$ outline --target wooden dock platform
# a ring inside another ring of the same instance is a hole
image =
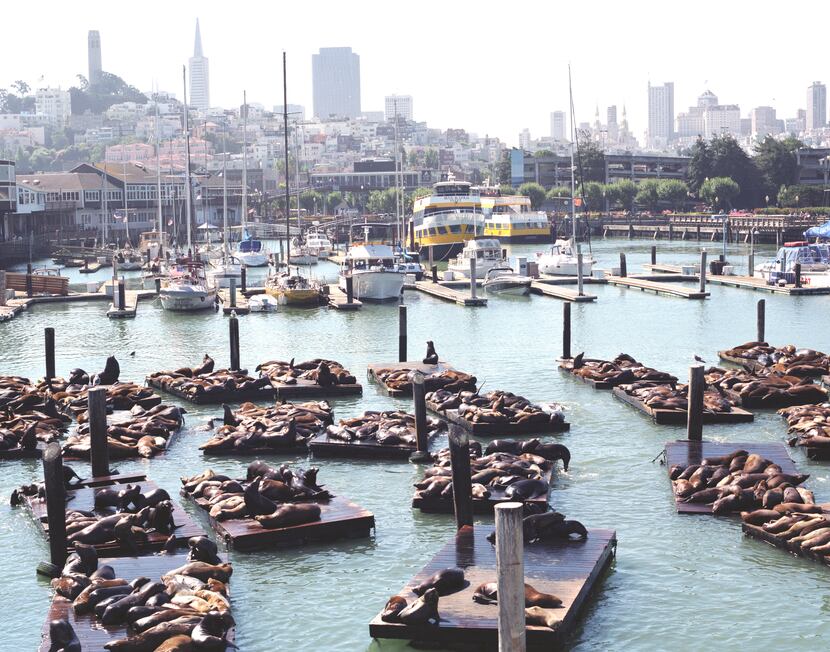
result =
[[[250,313],[248,297],[241,292],[241,289],[237,288],[235,303],[233,307],[231,303],[230,288],[221,288],[217,290],[217,294],[222,305],[222,311],[224,315],[229,315],[235,312],[238,315],[246,315]]]
[[[498,605],[480,605],[471,599],[478,584],[496,580],[496,549],[485,539],[493,530],[492,526],[464,526],[399,593],[410,604],[418,598],[411,589],[438,571],[450,567],[461,567],[464,571],[468,586],[460,591],[439,599],[438,610],[441,620],[438,626],[427,625],[418,627],[382,621],[379,614],[369,623],[369,633],[374,638],[404,639],[445,646],[461,644],[494,650],[498,640]],[[539,591],[556,595],[563,600],[562,608],[555,610],[562,619],[556,628],[530,626],[526,629],[528,646],[548,649],[561,644],[573,630],[589,596],[596,588],[605,570],[610,564],[616,549],[616,534],[614,530],[588,528],[588,539],[581,541],[559,541],[524,545],[525,581]]]
[[[230,403],[241,403],[247,401],[255,402],[260,401],[273,401],[275,397],[275,391],[273,387],[264,387],[254,390],[242,391],[238,390],[234,391],[215,392],[192,395],[168,384],[153,378],[146,378],[145,381],[148,386],[155,388],[182,399],[198,405]]]
[[[796,474],[797,470],[783,443],[746,443],[718,442],[679,440],[665,443],[667,471],[675,464],[686,466],[699,463],[706,457],[726,455],[738,449],[746,450],[759,455],[779,465],[785,474]],[[683,503],[678,497],[674,495],[677,512],[683,514],[712,514],[711,505],[698,503]]]
[[[338,284],[327,284],[328,292],[328,306],[334,309],[347,311],[350,310],[358,310],[363,306],[362,302],[353,297],[352,302],[348,302],[346,293],[341,290]]]
[[[709,296],[709,292],[700,292],[699,289],[688,288],[638,277],[629,277],[611,276],[607,277],[608,283],[612,285],[653,292],[658,295],[660,294],[688,299],[697,300],[705,299]],[[694,280],[691,276],[687,280]]]
[[[52,620],[65,619],[71,624],[81,644],[81,649],[90,652],[104,650],[104,646],[111,641],[126,638],[129,634],[126,624],[104,626],[94,613],[76,615],[70,599],[54,594],[41,633],[41,641],[37,652],[48,652],[52,649],[49,633],[49,624]],[[155,556],[108,558],[99,559],[99,566],[108,565],[114,569],[116,576],[129,581],[139,577],[148,577],[152,581],[159,581],[164,574],[187,563],[187,554],[163,554]],[[227,636],[228,641],[233,643],[236,631],[232,627]],[[225,652],[230,652],[234,649],[230,645],[225,648]]]
[[[712,274],[707,273],[706,282],[737,288],[780,294],[799,296],[824,295],[830,294],[830,287],[816,287],[806,286],[797,289],[793,284],[781,286],[777,285],[768,285],[764,279],[743,275],[734,275]],[[667,264],[643,264],[644,268],[654,272],[672,274],[682,273],[682,266]],[[699,275],[699,265],[694,267]]]
[[[506,424],[474,423],[458,414],[458,410],[452,409],[442,411],[438,410],[438,406],[430,401],[426,401],[427,409],[450,422],[460,426],[475,436],[502,436],[507,437],[519,435],[536,435],[565,432],[570,430],[570,424],[566,421],[555,423],[549,422],[543,425],[522,423],[518,424]]]
[[[115,303],[110,303],[110,306],[106,314],[108,318],[134,318],[136,315],[138,300],[138,293],[135,291],[125,291],[125,304],[123,308],[119,309],[115,307]]]
[[[479,295],[475,298],[471,297],[469,291],[463,291],[450,287],[443,283],[433,283],[432,280],[415,281],[415,288],[419,291],[423,292],[437,298],[454,302],[459,305],[467,307],[478,307],[487,305],[487,299]],[[469,286],[469,281],[465,285]]]
[[[67,490],[67,511],[80,510],[94,512],[94,504],[95,488],[123,484],[112,479],[97,478],[95,486],[83,486],[79,488]],[[204,530],[173,500],[173,519],[177,527],[174,532],[178,546],[185,546],[189,537],[204,535]],[[48,538],[48,524],[45,501],[34,497],[26,497],[26,506],[36,521],[41,524],[44,535]],[[144,553],[161,550],[170,535],[154,531],[148,531],[148,541],[137,546]],[[94,545],[98,553],[116,556],[128,555],[132,552],[114,540],[103,544]],[[142,493],[159,488],[154,482],[144,479],[134,479],[135,484],[140,484]],[[102,516],[114,513],[114,511],[95,512]],[[74,546],[69,542],[67,549],[72,552]]]
[[[375,527],[374,514],[340,496],[334,496],[329,501],[316,503],[321,507],[321,520],[284,528],[266,528],[253,519],[249,518],[218,521],[208,516],[209,522],[218,535],[231,547],[237,550],[253,550],[274,547],[284,547],[304,545],[309,542],[326,542],[346,538],[364,538],[370,536],[370,531]],[[195,499],[184,493],[191,500],[204,509],[208,509],[205,499]]]
[[[531,293],[537,294],[574,302],[592,302],[598,298],[594,295],[584,293],[580,295],[577,290],[571,288],[567,288],[562,285],[536,280],[534,280],[530,287]]]
[[[88,274],[95,273],[101,270],[104,266],[103,264],[96,261],[97,262],[86,262],[78,271],[83,274]]]
[[[653,419],[658,425],[682,425],[687,423],[687,410],[653,409],[635,397],[628,394],[620,387],[612,388],[612,394],[621,401],[637,409]],[[733,406],[731,412],[712,412],[704,410],[702,416],[704,424],[723,424],[746,423],[754,421],[754,414],[738,407]]]
[[[426,375],[438,373],[445,371],[455,371],[454,367],[447,362],[438,360],[440,361],[434,365],[424,363],[419,361],[411,361],[388,363],[373,363],[367,365],[367,374],[370,379],[376,383],[381,391],[389,396],[396,397],[411,396],[411,385],[409,391],[390,388],[378,377],[377,371],[386,369],[395,371],[402,370],[418,371]]]
[[[598,381],[580,376],[573,373],[573,359],[560,359],[558,362],[558,368],[570,377],[580,381],[590,386],[596,390],[610,390],[615,386],[605,381]],[[587,362],[595,360],[590,358],[584,358],[584,361]]]
[[[347,396],[361,395],[363,391],[362,385],[358,383],[321,386],[312,381],[298,378],[295,384],[281,383],[272,379],[271,384],[274,389],[276,401],[281,401],[289,399],[304,399]]]
[[[742,530],[745,535],[759,540],[797,556],[817,562],[826,566],[830,566],[830,557],[810,550],[804,550],[799,546],[781,537],[776,534],[765,531],[761,526],[757,526],[746,523],[742,523]],[[826,518],[830,517],[830,505],[822,504],[822,515]]]
[[[407,461],[412,454],[418,450],[416,445],[395,445],[381,444],[376,441],[355,440],[350,442],[331,438],[324,432],[309,440],[308,445],[309,450],[315,458],[345,458],[391,460]]]

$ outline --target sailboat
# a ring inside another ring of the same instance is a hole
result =
[[[242,219],[241,224],[243,237],[236,247],[235,256],[245,265],[251,267],[260,267],[268,264],[268,252],[261,240],[255,239],[247,233],[248,206],[247,201],[248,186],[247,181],[247,116],[248,112],[246,91],[243,91],[243,146],[242,207]]]
[[[211,260],[208,275],[216,287],[229,288],[232,279],[237,287],[241,287],[241,262],[230,254],[229,247],[228,209],[227,196],[227,178],[226,159],[227,155],[225,143],[225,127],[223,127],[223,155],[222,161],[223,189],[223,237],[222,258],[217,260]]]
[[[543,274],[565,276],[577,276],[580,270],[579,261],[579,252],[576,245],[577,235],[574,151],[577,144],[574,121],[575,114],[574,110],[570,68],[569,65],[569,86],[571,117],[571,135],[572,139],[570,155],[571,161],[571,184],[572,234],[571,239],[557,239],[547,252],[538,252],[536,256],[539,272]],[[583,255],[581,270],[582,276],[590,276],[595,260],[591,254]]]
[[[156,183],[158,220],[157,230],[141,233],[139,241],[138,250],[140,255],[146,255],[149,259],[145,267],[146,271],[142,275],[142,284],[145,289],[153,289],[157,278],[164,278],[166,273],[163,269],[162,263],[166,252],[169,257],[169,249],[170,241],[169,234],[165,233],[163,216],[161,174],[159,120],[158,98],[156,94],[155,101],[156,170]]]
[[[206,276],[203,263],[188,258],[169,267],[167,277],[162,279],[159,297],[163,309],[173,311],[194,311],[212,308],[216,300],[216,288]],[[184,104],[184,127],[186,156],[185,171],[186,216],[188,253],[192,252],[190,155],[186,82],[186,70],[183,65]]]

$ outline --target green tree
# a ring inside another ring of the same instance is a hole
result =
[[[691,150],[691,158],[688,169],[687,177],[691,188],[693,192],[698,193],[706,178],[713,176],[713,169],[714,165],[713,154],[706,140],[699,136]]]
[[[609,187],[614,189],[610,191],[615,197],[615,201],[621,205],[626,210],[633,211],[633,205],[638,192],[637,184],[633,181],[626,179],[610,184]]]
[[[149,99],[136,88],[128,84],[119,76],[106,72],[102,72],[101,82],[93,86],[83,86],[83,79],[80,87],[73,87],[69,89],[72,107],[72,113],[77,115],[89,111],[93,113],[103,113],[114,104],[130,101],[145,105]]]
[[[699,138],[693,147],[688,176],[692,189],[699,193],[707,178],[726,177],[733,179],[740,188],[740,192],[733,202],[740,207],[750,208],[760,205],[764,193],[762,176],[755,164],[749,157],[733,136],[727,134],[713,139],[708,143]]]
[[[30,87],[29,84],[22,80],[16,80],[12,85],[13,88],[17,90],[18,94],[22,97],[24,97],[28,95],[30,91]]]
[[[639,184],[635,199],[637,203],[645,207],[651,211],[656,211],[658,206],[659,198],[659,182],[655,179],[646,179]]]
[[[605,190],[604,185],[595,181],[591,181],[586,183],[580,190],[580,194],[585,202],[584,209],[586,212],[591,211],[599,211],[604,210],[604,204],[606,197],[604,194]]]
[[[508,183],[506,184],[500,184],[498,188],[500,195],[504,196],[515,195],[517,191]]]
[[[733,202],[740,196],[741,190],[738,184],[732,179],[728,177],[715,177],[705,180],[700,190],[700,195],[703,200],[712,205],[715,210],[727,210],[731,209]]]
[[[326,206],[328,211],[333,213],[337,206],[342,203],[344,198],[342,192],[338,191],[332,191],[327,194],[326,199]]]
[[[688,198],[688,186],[682,181],[675,179],[664,179],[659,182],[657,189],[659,200],[669,204],[675,212],[681,204]]]
[[[777,194],[778,201],[778,205],[784,207],[816,207],[824,205],[824,192],[822,186],[810,186],[794,184],[795,185],[781,186]]]
[[[598,144],[592,140],[589,132],[585,130],[580,130],[577,135],[577,150],[575,154],[576,173],[579,181],[586,183],[589,181],[605,182],[605,154]]]
[[[323,199],[321,194],[315,190],[306,190],[300,194],[300,206],[310,213],[316,210],[321,210],[323,207]]]
[[[418,167],[419,163],[419,152],[413,149],[409,151],[407,158],[408,160],[409,167]]]
[[[539,184],[531,182],[527,182],[520,185],[518,189],[518,194],[529,197],[531,204],[531,208],[538,211],[545,199],[546,195],[544,187]]]
[[[418,199],[424,197],[430,196],[433,192],[432,189],[425,187],[418,187],[410,194],[410,198],[413,202]]]
[[[795,151],[804,146],[801,141],[793,137],[789,137],[783,140],[778,140],[770,136],[766,136],[763,141],[755,144],[753,160],[761,175],[765,197],[769,197],[771,202],[775,204],[778,190],[781,186],[785,186],[795,183],[798,173],[797,161]]]
[[[554,152],[549,149],[540,149],[533,153],[533,157],[538,158],[545,157],[554,156]]]
[[[425,162],[425,166],[429,169],[437,170],[440,165],[440,160],[438,152],[436,149],[431,148],[426,151],[424,160]]]
[[[548,191],[546,197],[550,199],[565,197],[571,197],[571,191],[570,187],[564,186],[555,186]]]
[[[501,155],[497,169],[497,182],[500,184],[510,184],[512,180],[510,154],[510,150],[504,150]]]

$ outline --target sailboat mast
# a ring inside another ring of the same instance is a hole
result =
[[[572,192],[571,196],[572,218],[572,234],[573,242],[576,243],[577,234],[576,221],[575,190],[575,178],[574,155],[574,149],[576,145],[575,127],[574,120],[574,110],[571,75],[571,68],[569,63],[568,67],[569,87],[571,142],[571,149],[570,153],[571,161],[571,188]]]
[[[164,242],[162,236],[164,228],[163,219],[161,183],[160,160],[160,146],[159,123],[158,92],[158,88],[156,88],[155,109],[156,146],[157,160],[157,191],[158,213],[158,229],[160,236],[160,242]]]
[[[184,111],[184,124],[185,146],[186,159],[185,164],[185,187],[187,234],[187,238],[188,256],[192,255],[191,213],[191,192],[190,159],[189,132],[186,78],[186,67],[183,65]]]
[[[243,186],[242,191],[242,219],[241,224],[243,233],[241,237],[245,237],[245,232],[247,224],[247,216],[248,212],[247,203],[247,193],[248,189],[247,178],[247,116],[248,112],[246,91],[243,91],[243,109],[244,113],[243,118],[243,163],[242,182]]]
[[[297,211],[297,222],[298,230],[302,233],[301,213],[300,204],[300,164],[299,164],[301,148],[302,136],[301,129],[297,128],[294,135],[295,147],[295,182]]]
[[[284,50],[283,55],[283,67],[284,115],[284,147],[285,169],[285,201],[286,233],[286,266],[288,266],[290,259],[290,193],[288,181],[289,156],[288,151],[288,122],[287,99],[286,54]]]
[[[400,244],[401,238],[401,228],[400,224],[401,216],[401,204],[399,172],[399,152],[398,129],[397,97],[393,101],[393,111],[395,123],[394,135],[395,139],[395,173],[396,207],[396,221],[397,239]]]
[[[122,167],[124,182],[123,188],[124,198],[124,211],[125,215],[124,219],[125,227],[125,237],[128,244],[130,242],[129,225],[129,218],[127,198],[127,182],[126,163],[126,159],[122,157]]]
[[[222,145],[223,149],[222,162],[223,190],[223,260],[227,265],[228,255],[228,223],[227,214],[228,210],[227,195],[226,150],[226,128],[223,124]]]

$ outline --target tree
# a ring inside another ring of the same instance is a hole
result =
[[[545,199],[546,195],[544,187],[539,184],[531,182],[527,182],[520,185],[518,189],[518,194],[529,197],[530,199],[532,210],[538,210],[541,206]]]
[[[18,94],[22,97],[24,97],[28,95],[30,91],[30,87],[29,84],[22,80],[16,80],[12,85],[13,88],[17,90]]]
[[[554,152],[552,150],[548,149],[540,149],[533,153],[533,157],[538,158],[552,156],[554,156]]]
[[[333,213],[337,206],[343,202],[343,194],[339,191],[332,191],[327,194],[326,199],[326,204],[327,210]]]
[[[576,167],[576,173],[579,180],[584,183],[590,181],[605,182],[605,154],[598,144],[593,141],[589,132],[585,130],[579,130],[577,136],[577,150],[574,154]]]
[[[604,209],[604,203],[606,198],[604,185],[594,181],[586,183],[581,189],[580,193],[585,202],[584,211],[600,211]]]
[[[508,150],[504,150],[499,161],[497,169],[497,182],[500,184],[510,184],[512,180],[511,168],[510,151]]]
[[[571,191],[569,187],[563,186],[555,186],[548,191],[546,195],[548,199],[560,198],[565,197],[571,197]]]
[[[712,172],[713,168],[713,154],[706,140],[699,136],[691,150],[691,158],[688,169],[687,176],[690,186],[693,192],[698,193],[706,178],[713,176]]]
[[[409,166],[414,168],[419,166],[419,159],[420,159],[418,151],[413,149],[409,152],[407,157]]]
[[[633,205],[638,192],[638,188],[635,182],[625,179],[609,185],[610,192],[614,196],[614,200],[620,204],[626,210],[633,211]]]
[[[824,205],[824,192],[822,187],[816,186],[797,185],[781,186],[777,194],[778,205],[784,207],[816,207]]]
[[[797,159],[795,153],[804,143],[792,136],[780,141],[767,135],[763,140],[755,145],[753,161],[761,174],[764,194],[775,204],[778,189],[783,186],[787,186],[796,182],[798,173]]]
[[[440,165],[440,160],[439,155],[437,149],[430,149],[426,150],[425,159],[425,164],[428,169],[438,169]]]
[[[69,89],[73,114],[82,114],[87,111],[94,113],[103,113],[114,104],[130,101],[140,104],[147,104],[149,99],[136,88],[128,84],[119,76],[103,71],[101,81],[92,88],[88,84],[84,87],[85,78],[79,77],[80,87],[73,87]]]
[[[309,212],[315,211],[323,208],[323,199],[321,194],[315,190],[306,190],[300,194],[300,206]]]
[[[700,190],[700,195],[702,199],[713,206],[714,210],[727,210],[731,208],[734,200],[740,196],[741,190],[739,186],[733,179],[726,177],[716,177],[705,180]]]
[[[414,201],[423,197],[426,197],[431,195],[433,191],[429,188],[425,187],[419,187],[414,190],[410,195],[410,199],[414,202]]]
[[[505,196],[516,195],[516,190],[508,183],[506,184],[500,184],[498,188],[500,195]]]
[[[699,138],[693,147],[688,176],[692,188],[699,194],[706,178],[725,177],[733,179],[740,189],[740,194],[735,199],[735,203],[741,207],[751,208],[759,205],[764,192],[761,174],[753,161],[740,146],[733,136],[728,134],[711,139],[708,143]]]
[[[645,206],[648,210],[653,211],[657,210],[659,195],[658,191],[659,187],[659,182],[655,179],[646,179],[639,184],[635,199],[638,204]]]
[[[660,200],[667,203],[676,211],[681,204],[688,198],[688,186],[682,181],[675,179],[665,179],[658,182],[657,193]]]

